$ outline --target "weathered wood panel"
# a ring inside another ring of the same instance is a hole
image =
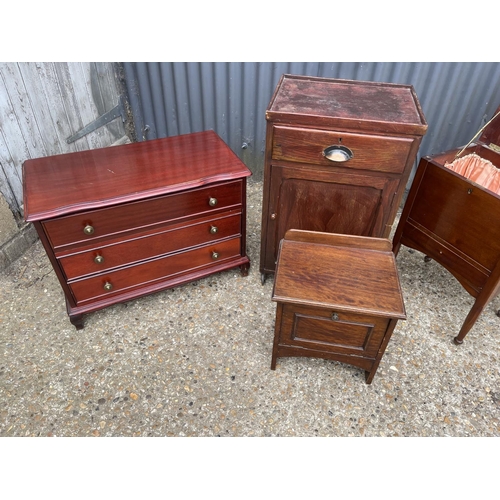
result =
[[[22,163],[27,159],[109,146],[125,137],[125,127],[119,118],[68,145],[67,139],[88,124],[117,105],[119,101],[119,92],[112,63],[72,62],[19,62],[0,63],[0,192],[7,201],[13,212],[20,212],[22,204]]]

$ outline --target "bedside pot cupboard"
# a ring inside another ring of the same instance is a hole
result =
[[[364,369],[366,383],[371,384],[398,320],[406,319],[403,298],[391,242],[387,239],[295,230],[289,230],[280,244],[277,268],[273,287],[272,300],[277,302],[274,342],[270,369],[275,370],[278,357],[313,357],[338,361]]]
[[[406,85],[283,75],[277,87],[266,112],[267,123],[262,214],[260,270],[263,283],[267,274],[275,272],[279,244],[288,229],[294,229],[386,238],[389,234],[422,138],[428,128],[413,87]]]
[[[247,274],[250,262],[246,254],[246,179],[252,173],[212,130],[162,139],[28,160],[23,165],[23,180],[25,220],[34,224],[63,289],[70,321],[79,329],[83,327],[83,314],[239,266],[243,275]]]

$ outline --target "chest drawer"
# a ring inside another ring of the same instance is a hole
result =
[[[291,127],[273,126],[272,160],[290,161],[325,166],[340,166],[348,168],[393,173],[400,173],[404,170],[413,142],[412,138],[389,137],[377,135],[350,133]],[[341,145],[352,150],[353,156],[350,160],[343,162],[336,162],[327,159],[323,153],[326,148],[336,145]]]
[[[57,249],[69,245],[98,240],[111,235],[166,222],[212,212],[216,213],[223,209],[241,205],[242,193],[242,181],[229,182],[231,183],[218,184],[182,193],[167,195],[139,202],[129,203],[114,207],[94,210],[50,220],[44,222],[43,226],[53,248]]]
[[[235,238],[217,242],[187,251],[176,253],[106,273],[93,277],[72,281],[69,285],[78,305],[94,299],[116,295],[138,287],[153,283],[166,277],[172,278],[177,275],[181,275],[186,272],[209,267],[229,259],[239,257],[241,250],[241,238]]]
[[[385,334],[389,322],[387,318],[350,313],[306,306],[284,304],[281,328],[282,335],[281,342],[292,346],[350,355],[360,356],[374,359],[376,356]]]
[[[235,236],[241,236],[241,213],[231,214],[226,213],[218,217],[205,217],[202,221],[196,220],[189,224],[184,224],[180,227],[176,224],[153,233],[139,234],[126,241],[117,241],[110,244],[106,241],[104,245],[91,247],[84,251],[58,258],[68,280],[104,271],[176,251]]]

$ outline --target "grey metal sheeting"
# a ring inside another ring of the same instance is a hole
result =
[[[419,150],[419,157],[440,152],[466,144],[479,128],[489,119],[500,104],[500,64],[495,62],[313,62],[144,62],[123,63],[126,83],[133,114],[138,141],[211,129],[215,130],[239,156],[252,171],[256,178],[261,178],[265,143],[265,110],[282,73],[358,80],[386,82],[413,85],[418,96],[429,127]]]

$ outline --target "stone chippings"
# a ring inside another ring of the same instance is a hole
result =
[[[423,255],[403,247],[397,259],[408,319],[399,322],[371,386],[365,384],[362,370],[328,360],[280,358],[275,372],[270,370],[276,304],[271,301],[273,278],[261,285],[259,266],[262,182],[248,182],[248,252],[252,262],[249,277],[241,277],[238,270],[230,270],[205,279],[87,315],[84,330],[77,331],[68,321],[61,288],[39,241],[0,275],[0,436],[499,436],[500,421],[499,320],[495,313],[500,307],[498,297],[487,307],[461,347],[451,343],[474,301],[450,274],[434,262],[424,262]]]

